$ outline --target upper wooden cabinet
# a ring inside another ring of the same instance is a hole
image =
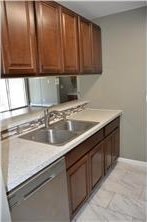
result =
[[[91,22],[81,17],[79,17],[79,39],[80,57],[80,73],[89,73],[93,72],[92,59],[92,33],[91,28],[92,30],[91,24],[92,26]]]
[[[42,73],[60,73],[62,70],[62,63],[61,42],[60,22],[59,5],[54,2],[49,1],[47,2],[37,2],[35,3],[36,9],[37,27],[38,41],[38,46],[39,66],[39,72]]]
[[[13,74],[13,76],[17,76],[17,74],[30,74],[36,73],[36,42],[35,31],[34,16],[34,12],[32,2],[22,1],[5,1],[2,5],[2,54],[3,70],[4,74]]]
[[[78,45],[78,16],[74,13],[73,12],[62,7],[61,8],[61,19],[62,37],[63,56],[63,61],[64,67],[63,72],[66,73],[78,73],[79,71],[79,64]]]
[[[95,73],[98,74],[102,73],[102,57],[101,38],[101,31],[100,27],[81,17],[79,17],[79,38],[80,56],[80,73],[85,74]]]
[[[94,24],[92,24],[92,60],[93,72],[96,73],[100,73],[98,74],[102,73],[102,52],[101,35],[101,31],[100,27]]]
[[[2,6],[2,53],[3,77],[14,77],[37,75],[74,74],[83,74],[102,73],[102,68],[101,31],[98,26],[80,16],[68,9],[53,1],[3,1]]]

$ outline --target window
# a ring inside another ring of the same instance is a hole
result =
[[[0,80],[0,112],[4,111],[9,110],[9,107],[7,93],[7,89],[5,80]]]
[[[1,79],[0,82],[0,112],[2,112],[15,109],[18,108],[20,108],[28,105],[27,101],[26,90],[25,84],[25,80],[21,78],[17,79],[6,79],[8,80]]]

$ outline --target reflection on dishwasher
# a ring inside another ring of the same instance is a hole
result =
[[[13,191],[8,194],[8,198],[11,211],[12,222],[21,221],[30,222],[34,221],[34,222],[38,221],[44,222],[48,221],[57,222],[57,221],[68,222],[70,221],[69,210],[67,187],[66,171],[64,158],[57,161],[50,166],[43,170],[31,179],[21,185]]]

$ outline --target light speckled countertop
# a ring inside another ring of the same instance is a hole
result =
[[[108,110],[90,109],[86,109],[76,114],[74,114],[69,118],[71,119],[100,122],[98,124],[81,135],[69,142],[63,146],[54,146],[46,144],[30,141],[16,137],[14,137],[8,140],[3,141],[1,145],[2,145],[2,167],[7,190],[10,191],[30,177],[32,176],[45,167],[52,163],[57,159],[65,155],[69,151],[99,130],[114,119],[122,114],[122,110]]]

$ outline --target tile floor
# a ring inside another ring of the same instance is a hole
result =
[[[83,207],[73,220],[73,222],[120,222],[118,221],[125,222],[129,221],[134,222],[143,222],[147,221],[146,215],[147,211],[147,200],[146,191],[147,187],[146,178],[146,167],[138,166],[122,162],[118,162],[113,170],[105,180],[102,184],[99,189],[96,190],[90,199]]]

